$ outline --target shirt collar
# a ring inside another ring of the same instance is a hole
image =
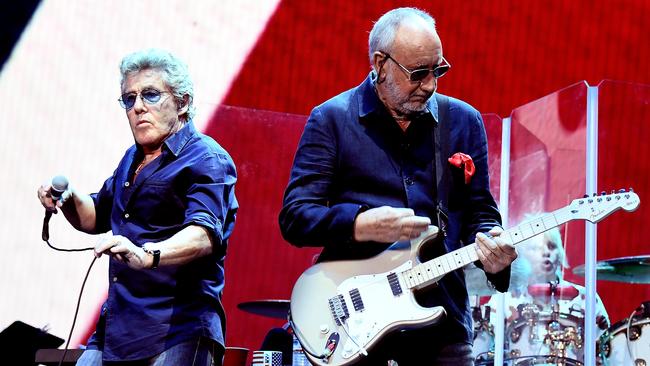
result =
[[[359,117],[364,117],[372,113],[381,111],[386,109],[376,93],[374,86],[375,72],[371,71],[368,76],[358,88]],[[427,111],[422,112],[430,114],[433,119],[435,124],[437,125],[439,116],[438,109],[438,104],[434,94],[427,102]]]
[[[175,156],[179,155],[181,150],[192,137],[192,136],[196,134],[196,129],[192,121],[193,120],[189,120],[180,130],[173,134],[164,141],[164,145],[166,145],[168,150]]]

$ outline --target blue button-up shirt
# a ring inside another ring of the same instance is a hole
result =
[[[220,296],[224,285],[224,259],[228,241],[233,229],[238,206],[234,192],[236,173],[234,163],[226,151],[211,138],[198,132],[191,121],[164,142],[161,155],[143,168],[133,182],[135,167],[144,156],[137,144],[128,149],[114,173],[104,184],[99,192],[91,195],[95,203],[97,232],[112,231],[114,235],[123,235],[138,246],[167,239],[189,225],[198,225],[207,229],[213,240],[212,254],[194,260],[189,264],[160,267],[154,270],[135,270],[111,257],[109,267],[109,292],[94,334],[88,347],[103,350],[104,360],[132,360],[146,358],[158,354],[176,344],[202,335],[224,345],[225,316]]]
[[[451,178],[449,186],[437,187],[436,158],[440,152],[436,151],[434,134],[440,113],[436,98],[429,98],[426,111],[412,120],[407,130],[403,132],[378,97],[370,75],[361,85],[345,92],[314,108],[306,124],[295,158],[280,217],[280,224],[284,238],[296,246],[323,246],[320,261],[368,258],[386,249],[389,244],[353,242],[354,221],[360,210],[384,206],[412,208],[416,215],[428,217],[437,225],[439,215],[448,219],[445,239],[440,254],[460,248],[464,244],[472,243],[477,232],[484,232],[500,224],[500,216],[489,190],[486,135],[480,114],[468,104],[450,97],[446,120],[447,138],[448,153],[462,152],[472,157],[477,170],[469,184],[465,184],[462,172],[451,167],[444,155],[444,168]],[[428,306],[442,305],[447,311],[447,320],[435,329],[443,342],[470,342],[472,333],[467,294],[462,269],[448,274],[439,282],[439,286],[418,299]],[[501,291],[508,287],[509,268],[498,276],[488,276]],[[448,200],[440,200],[437,189],[446,190]]]

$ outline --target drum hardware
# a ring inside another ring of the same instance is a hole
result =
[[[579,292],[574,286],[562,284],[558,284],[555,282],[546,283],[534,284],[528,286],[528,292],[533,298],[540,299],[544,299],[551,298],[552,302],[554,297],[557,300],[571,300],[577,296],[578,296]]]
[[[570,314],[559,313],[554,315],[549,311],[543,311],[541,305],[528,303],[517,306],[518,317],[506,327],[506,347],[504,351],[504,365],[515,366],[549,365],[581,366],[584,364],[578,360],[582,358],[583,342],[581,333],[582,329],[583,317]],[[475,340],[475,352],[477,344],[480,350],[474,354],[476,365],[491,365],[494,361],[494,348],[490,349],[484,344],[486,333],[476,320],[480,321],[483,317],[482,311],[474,310],[475,329],[481,329],[482,333]]]
[[[517,308],[517,316],[514,321],[508,323],[506,330],[506,343],[504,353],[504,365],[515,366],[549,365],[582,366],[581,360],[584,352],[583,326],[584,322],[584,310],[578,306],[572,306],[567,313],[562,312],[559,305],[559,300],[572,300],[580,294],[575,286],[553,283],[529,285],[529,293],[533,298],[541,301],[520,304]],[[477,302],[472,308],[475,333],[475,351],[477,345],[480,350],[474,354],[476,365],[491,365],[494,360],[494,349],[485,346],[485,339],[488,335],[488,329],[484,326],[487,316]]]
[[[635,314],[640,314],[642,315],[647,313],[646,308],[647,308],[646,304],[650,304],[650,303],[643,303],[629,315],[629,319],[627,323],[627,328],[626,333],[627,337],[626,341],[626,345],[628,353],[631,359],[634,359],[635,366],[645,366],[646,362],[644,359],[636,358],[631,348],[631,342],[638,340],[641,337],[642,333],[641,327],[635,325],[633,328],[631,325],[634,318]]]
[[[632,326],[628,325],[627,330],[627,337],[629,341],[634,341],[641,337],[642,332],[641,328],[637,326]]]
[[[582,343],[581,328],[576,329],[576,327],[570,326],[566,327],[562,327],[559,321],[560,317],[559,303],[558,299],[571,299],[578,295],[578,291],[572,286],[559,286],[557,282],[548,282],[548,288],[550,292],[552,313],[551,314],[551,320],[547,325],[547,333],[544,339],[544,343],[549,346],[551,355],[563,359],[567,357],[566,353],[569,346],[573,346],[577,349],[582,349]],[[574,292],[568,289],[574,289]]]
[[[567,327],[561,330],[558,322],[557,325],[557,330],[549,330],[548,334],[545,336],[544,343],[550,347],[550,354],[553,356],[563,358],[567,358],[566,354],[568,346],[573,346],[580,350],[583,345],[583,340],[579,331],[574,327]]]
[[[599,363],[605,366],[614,365],[623,365],[646,366],[650,360],[650,329],[646,328],[650,326],[650,300],[643,303],[631,313],[629,317],[618,322],[609,327],[599,338],[597,343],[598,359]]]
[[[488,336],[494,337],[494,327],[493,325],[489,323],[489,320],[481,319],[477,326],[475,328],[475,338],[479,331],[487,332]]]
[[[471,295],[471,302],[473,302],[472,311],[473,331],[474,329],[473,342],[474,346],[472,355],[477,365],[493,362],[494,356],[494,325],[490,323],[491,309],[490,305],[482,305],[483,302],[487,302],[490,298]]]
[[[601,359],[605,359],[609,357],[610,357],[611,351],[611,343],[608,341],[603,341],[602,343],[599,339],[598,343],[597,352],[598,350],[598,355]],[[610,335],[607,330],[600,338],[604,340],[608,338]]]
[[[491,307],[486,305],[484,309],[481,309],[480,303],[478,303],[472,307],[472,316],[474,323],[474,338],[476,338],[479,332],[483,331],[486,332],[493,337],[494,335],[494,326],[490,323]],[[480,302],[480,298],[477,297],[477,301]]]
[[[537,355],[533,355],[531,356],[525,356],[513,357],[506,360],[510,362],[506,365],[519,366],[534,366],[538,365],[542,366],[584,366],[583,363],[577,360],[569,358],[564,358],[555,356]]]
[[[495,354],[495,352],[491,351],[486,351],[488,352],[479,353],[475,358],[475,365],[493,365]]]
[[[521,351],[517,349],[518,350],[511,350],[508,352],[506,353],[508,354],[510,358],[516,358],[521,357]]]
[[[582,334],[583,312],[579,310],[580,316],[561,313],[558,300],[570,300],[578,296],[578,291],[575,287],[568,285],[562,285],[554,282],[529,286],[529,293],[533,298],[550,300],[548,305],[550,311],[543,311],[543,306],[536,304],[521,304],[517,307],[518,318],[512,322],[508,328],[509,342],[506,354],[510,356],[511,365],[522,366],[546,364],[572,366],[581,365],[583,342]],[[573,313],[577,309],[571,309]]]
[[[575,304],[573,304],[569,309],[569,314],[579,313],[581,316],[584,316],[584,309],[581,307]],[[605,323],[607,323],[606,317],[605,319],[604,317]],[[602,329],[606,329],[606,326],[605,328],[601,328]],[[600,325],[598,326],[600,327]],[[598,322],[598,319],[597,320]]]
[[[538,340],[539,336],[537,330],[537,325],[541,309],[538,305],[534,304],[520,304],[517,308],[519,316],[515,322],[521,322],[525,321],[527,326],[531,329],[529,336],[529,342],[534,342]],[[521,334],[520,329],[516,327],[509,335],[511,342],[515,343],[519,341]]]

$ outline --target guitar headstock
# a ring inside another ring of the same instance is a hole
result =
[[[622,209],[629,212],[636,210],[640,204],[640,200],[637,194],[631,189],[627,191],[623,189],[617,192],[613,191],[609,194],[603,192],[599,195],[594,194],[593,196],[586,195],[582,198],[573,200],[569,208],[574,219],[583,219],[593,223],[597,223],[617,210]]]

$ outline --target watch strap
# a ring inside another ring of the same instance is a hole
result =
[[[160,250],[154,250],[143,247],[143,250],[147,253],[152,255],[153,256],[153,260],[152,265],[150,268],[151,269],[157,269],[160,261]]]

